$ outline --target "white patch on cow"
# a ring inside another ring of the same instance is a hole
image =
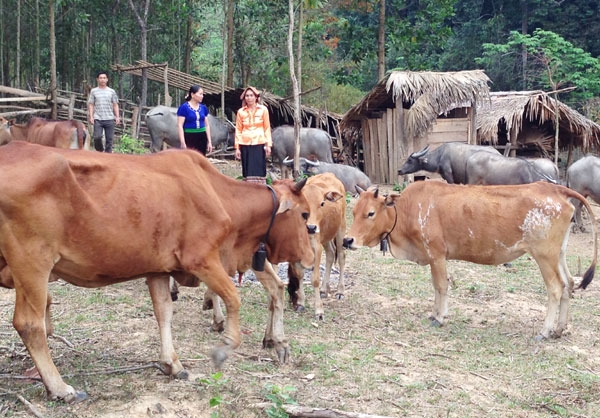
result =
[[[434,207],[434,205],[430,203],[426,209],[425,214],[421,203],[419,203],[418,223],[421,234],[423,246],[426,251],[429,258],[432,258],[429,247],[429,238],[427,232],[427,226],[431,211]]]
[[[469,238],[474,239],[475,237],[473,230],[469,228],[468,231]]]
[[[562,207],[560,203],[553,201],[551,197],[546,197],[546,199],[541,201],[536,199],[535,206],[528,211],[520,228],[523,232],[523,238],[540,239],[547,238],[550,229],[552,225],[552,221],[560,215]]]

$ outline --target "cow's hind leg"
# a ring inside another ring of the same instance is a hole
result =
[[[213,331],[220,332],[224,331],[225,317],[224,317],[220,302],[220,298],[211,289],[207,289],[204,294],[203,310],[213,310],[213,321],[211,327]]]
[[[173,345],[171,329],[173,313],[173,309],[169,283],[170,283],[169,275],[165,276],[155,276],[147,278],[147,283],[153,304],[155,316],[159,327],[161,344],[160,355],[160,362],[162,373],[181,379],[187,379],[189,375],[180,362]]]
[[[445,259],[431,261],[430,265],[431,269],[432,279],[435,293],[433,314],[430,318],[433,326],[442,326],[448,313],[448,281],[446,261]]]
[[[280,363],[284,363],[288,362],[290,355],[290,348],[284,333],[283,317],[284,305],[284,289],[285,285],[279,278],[270,263],[266,261],[265,266],[265,271],[259,272],[255,271],[256,276],[268,293],[268,311],[269,309],[267,324],[263,341],[263,348],[274,348],[277,354]],[[302,286],[300,281],[300,287]]]
[[[567,324],[570,298],[568,277],[561,277],[561,268],[559,265],[559,258],[558,254],[547,254],[539,256],[534,255],[534,259],[537,261],[547,289],[548,299],[548,304],[546,316],[542,330],[540,334],[536,339],[540,340],[543,339],[553,337],[557,338],[561,336]],[[554,328],[554,323],[558,314],[558,322],[556,328]]]
[[[344,278],[345,262],[345,251],[343,247],[343,238],[346,230],[342,230],[336,238],[335,243],[335,253],[339,267],[339,272],[338,289],[336,295],[336,299],[341,300],[344,298],[345,286]]]
[[[299,263],[289,263],[288,270],[288,285],[287,287],[290,303],[296,312],[305,312],[305,294],[303,284],[304,273],[305,271]]]

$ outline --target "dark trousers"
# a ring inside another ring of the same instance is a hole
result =
[[[94,126],[93,133],[94,145],[96,150],[102,152],[112,153],[113,146],[113,142],[115,126],[115,120],[94,120]],[[105,138],[105,146],[102,142],[102,137],[103,131]]]

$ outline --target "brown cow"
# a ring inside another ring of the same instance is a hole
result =
[[[98,287],[146,276],[161,336],[160,362],[165,373],[175,377],[188,377],[174,350],[171,336],[172,304],[169,292],[169,274],[183,285],[198,286],[201,280],[224,300],[227,310],[223,345],[213,351],[213,360],[219,366],[240,343],[239,314],[240,299],[230,276],[249,259],[262,241],[273,217],[273,226],[266,242],[267,255],[274,261],[299,261],[310,267],[314,259],[307,232],[308,205],[300,190],[304,184],[288,181],[275,182],[271,190],[265,186],[240,182],[221,174],[200,153],[186,150],[172,150],[150,155],[109,154],[57,149],[16,141],[0,148],[0,269],[10,265],[16,293],[13,323],[41,376],[49,397],[70,402],[79,401],[87,396],[64,382],[54,364],[47,346],[44,323],[48,280],[50,271],[76,286]],[[271,337],[276,348],[287,344],[274,324]],[[273,292],[280,301],[275,307],[283,306],[283,287]]]
[[[539,338],[560,337],[568,322],[569,300],[573,286],[573,280],[566,263],[566,251],[570,223],[575,209],[568,198],[577,199],[583,203],[593,218],[590,206],[583,196],[565,187],[542,182],[512,186],[472,186],[452,185],[431,181],[413,183],[399,195],[384,196],[374,187],[361,194],[353,210],[354,220],[344,244],[347,248],[372,247],[387,238],[391,252],[394,257],[430,265],[435,293],[435,299],[432,320],[434,325],[441,325],[448,313],[448,278],[446,260],[452,259],[490,265],[502,264],[528,253],[535,259],[541,271],[548,292],[548,310]],[[593,220],[594,253],[592,264],[585,274],[580,287],[585,288],[593,279],[598,251],[596,226]],[[559,322],[553,330],[557,313]]]
[[[8,130],[4,129],[0,129],[0,145],[3,145],[13,140],[20,140],[47,146],[66,149],[84,149],[89,150],[89,135],[84,124],[76,120],[55,121],[37,117],[33,117],[26,124],[12,124]],[[0,122],[3,126],[7,123],[6,119],[1,118]]]
[[[315,263],[311,279],[312,285],[314,289],[315,317],[322,320],[324,315],[323,303],[321,297],[325,298],[330,294],[329,280],[332,267],[336,258],[339,265],[339,279],[336,297],[342,300],[344,292],[344,276],[345,258],[343,240],[346,229],[346,211],[345,188],[341,181],[332,173],[324,173],[309,178],[303,192],[310,206],[310,214],[307,224],[312,247],[315,254]],[[288,270],[288,292],[290,296],[290,300],[296,311],[304,311],[305,296],[302,284],[304,269],[295,263],[290,263]],[[324,279],[321,284],[319,267],[323,248],[325,250],[326,260]]]

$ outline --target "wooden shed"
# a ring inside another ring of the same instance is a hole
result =
[[[512,91],[508,92],[494,92],[490,94],[490,100],[478,103],[477,112],[477,142],[482,143],[489,143],[501,150],[509,148],[511,156],[520,155],[539,155],[552,158],[555,152],[555,123],[557,104],[552,96],[542,91]],[[570,156],[574,148],[580,148],[584,153],[600,147],[600,125],[590,120],[565,104],[558,100],[558,127],[559,151],[568,150]]]
[[[433,148],[445,142],[477,143],[475,103],[488,99],[490,78],[481,70],[455,72],[421,72],[391,71],[355,106],[345,114],[340,124],[340,129],[344,142],[344,153],[370,177],[373,182],[392,184],[398,180],[397,171],[411,153],[429,145]]]

